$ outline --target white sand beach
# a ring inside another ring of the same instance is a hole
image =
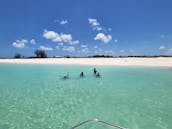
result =
[[[104,65],[121,66],[159,66],[172,67],[172,57],[166,57],[148,58],[144,58],[136,57],[138,58],[133,58],[129,57],[131,58],[49,58],[37,59],[39,58],[33,59],[0,59],[0,63],[11,63],[28,64],[49,64],[74,65]]]

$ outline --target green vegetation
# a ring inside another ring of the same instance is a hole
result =
[[[38,50],[38,49],[34,51],[35,54],[37,58],[47,58],[47,55],[44,50]]]
[[[100,57],[107,58],[112,58],[114,56],[106,55],[94,55],[92,56],[87,56],[90,58],[96,58]]]
[[[14,56],[14,58],[22,58],[22,55],[20,53],[16,53]]]

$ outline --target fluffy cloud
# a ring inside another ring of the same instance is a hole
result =
[[[99,22],[96,20],[98,19],[88,18],[89,24],[92,26],[93,30],[97,30],[98,31],[102,30],[102,27],[101,27]]]
[[[86,47],[81,50],[81,51],[86,54],[90,52],[88,48]]]
[[[71,52],[75,52],[75,47],[71,46],[64,46],[62,50],[64,51]]]
[[[52,31],[50,31],[44,30],[43,37],[47,39],[54,39],[58,36],[59,36],[56,32]]]
[[[88,21],[91,26],[93,30],[102,31],[112,31],[112,29],[110,28],[102,27],[98,21],[97,20],[97,19],[92,18],[88,18]]]
[[[43,37],[47,39],[50,39],[54,42],[60,43],[64,42],[68,43],[72,45],[77,44],[79,44],[79,40],[73,40],[73,38],[71,34],[62,34],[64,33],[59,34],[56,32],[52,31],[44,30]]]
[[[20,40],[17,40],[11,44],[13,45],[13,46],[20,49],[25,48],[27,43],[28,43],[28,41],[24,39]]]
[[[72,40],[72,35],[70,34],[63,34],[63,32],[60,36],[62,37],[60,37],[63,42],[71,42]]]
[[[82,48],[81,51],[82,52],[85,54],[89,53],[90,52],[87,45],[81,45],[80,47]]]
[[[81,50],[81,51],[86,54],[90,52],[88,48],[86,47]]]
[[[68,23],[68,21],[66,20],[62,20],[58,22],[60,23],[59,24],[63,25]]]
[[[31,39],[30,42],[32,44],[36,44],[36,41],[33,39]]]
[[[55,19],[57,20],[54,20],[55,23],[59,23],[60,25],[64,25],[68,23],[68,21],[63,19],[61,20]]]
[[[40,49],[46,51],[52,51],[53,49],[54,48],[44,46],[40,46]]]
[[[112,36],[110,35],[106,35],[103,33],[98,33],[94,39],[95,40],[100,40],[105,43],[109,43],[112,39]]]
[[[159,48],[159,50],[163,50],[164,54],[167,55],[172,55],[172,48],[171,48],[161,45]]]
[[[159,50],[164,50],[166,47],[162,45],[159,47]]]
[[[81,48],[87,48],[87,45],[81,45]]]
[[[17,40],[11,44],[13,45],[13,46],[17,48],[22,49],[28,47],[25,45],[29,43],[32,44],[36,44],[36,41],[33,39],[32,39],[29,41],[25,39],[21,39],[23,40]]]
[[[94,26],[100,25],[101,24],[97,22],[97,19],[89,18],[88,17],[89,24],[90,24]]]
[[[73,45],[81,43],[78,41],[80,40],[77,40],[69,42],[69,44]]]

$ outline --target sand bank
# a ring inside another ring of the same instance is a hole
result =
[[[172,57],[160,57],[156,58],[52,58],[36,59],[38,58],[32,59],[0,59],[0,63],[11,63],[28,64],[59,64],[64,65],[62,64],[69,65],[104,65],[121,66],[159,66],[172,67]]]

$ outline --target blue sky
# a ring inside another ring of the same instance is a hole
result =
[[[156,55],[160,54],[167,55],[172,55],[172,0],[17,0],[13,1],[9,0],[0,0],[0,57],[13,57],[15,53],[20,53],[25,56],[33,56],[36,49],[40,49],[45,50],[50,57],[57,55],[61,56],[65,55],[80,56],[84,56],[97,54],[114,55]]]

